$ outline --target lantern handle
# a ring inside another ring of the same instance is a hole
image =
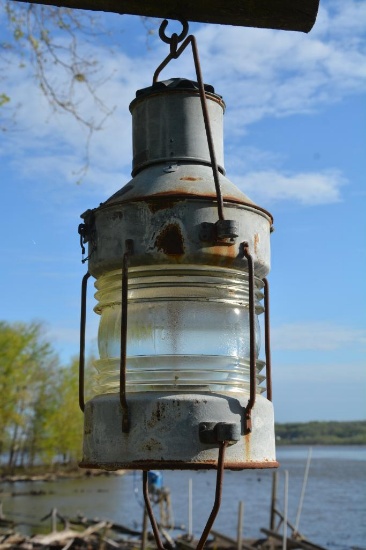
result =
[[[217,469],[215,497],[213,507],[200,539],[195,550],[201,550],[203,549],[220,508],[221,503],[223,479],[224,473],[224,467],[225,451],[230,441],[225,441],[220,442]],[[143,471],[143,494],[146,508],[150,521],[158,550],[165,550],[161,540],[157,523],[154,515],[149,496],[148,487],[148,471]]]
[[[249,251],[249,246],[248,242],[243,242],[243,253],[248,262],[249,296],[249,314],[250,336],[250,395],[248,403],[245,410],[245,427],[247,433],[252,431],[252,426],[251,413],[256,400],[256,344],[255,321],[255,299],[254,276],[254,267],[253,258]]]
[[[87,287],[88,280],[91,274],[88,271],[84,276],[82,280],[81,295],[81,304],[80,327],[80,341],[79,364],[79,407],[83,413],[85,408],[84,387],[85,355],[85,340],[86,318],[86,309]]]
[[[218,166],[216,158],[208,110],[206,97],[200,64],[197,45],[195,37],[192,34],[187,37],[177,50],[178,42],[182,40],[181,36],[188,30],[188,22],[181,22],[184,27],[183,32],[178,36],[174,32],[171,38],[167,38],[164,32],[168,23],[165,19],[159,28],[159,35],[163,41],[170,44],[170,52],[156,70],[153,77],[153,84],[157,83],[159,75],[172,59],[177,59],[190,43],[191,44],[193,57],[199,91],[201,106],[204,122],[211,164],[215,186],[217,200],[218,216],[220,221],[225,219],[224,214],[223,199],[220,186]]]
[[[267,278],[263,278],[264,288],[264,321],[265,333],[264,337],[265,341],[266,372],[266,374],[267,399],[272,402],[272,390],[271,357],[270,325],[270,310],[269,287],[269,283]]]

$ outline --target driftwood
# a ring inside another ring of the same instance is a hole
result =
[[[315,544],[303,538],[296,539],[292,538],[286,538],[287,550],[328,550],[323,547]],[[268,537],[281,542],[282,544],[283,537],[282,535],[274,531],[268,529],[262,528],[261,532],[265,533]]]
[[[103,521],[89,527],[81,532],[75,530],[69,529],[61,531],[56,531],[51,533],[47,535],[38,535],[34,536],[31,540],[34,544],[39,545],[46,546],[57,543],[60,544],[64,543],[70,539],[86,539],[92,535],[100,531],[109,527],[109,522]]]

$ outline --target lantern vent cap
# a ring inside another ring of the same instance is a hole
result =
[[[199,94],[199,89],[198,82],[185,78],[179,77],[175,77],[166,80],[153,83],[153,85],[136,91],[136,98],[130,103],[130,110],[131,112],[135,103],[142,99],[144,99],[151,95],[162,93],[187,92],[191,92]],[[204,84],[204,89],[207,95],[211,96],[219,102],[225,111],[225,104],[221,95],[217,94],[213,86],[209,84]]]

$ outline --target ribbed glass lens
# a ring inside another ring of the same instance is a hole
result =
[[[127,352],[127,391],[240,391],[249,390],[249,321],[248,280],[244,273],[226,269],[191,266],[155,266],[151,268],[129,270]],[[114,271],[100,277],[96,282],[98,304],[94,310],[101,315],[98,337],[100,359],[95,362],[97,371],[95,390],[97,394],[119,391],[121,309],[121,271]],[[258,393],[265,390],[258,386],[265,379],[260,373],[264,366],[263,361],[257,360],[257,375]],[[256,314],[262,313],[260,284],[257,280],[256,301]],[[256,316],[256,352],[258,357],[260,345],[260,327]]]

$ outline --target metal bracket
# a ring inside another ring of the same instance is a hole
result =
[[[229,423],[223,422],[203,422],[199,424],[199,438],[202,443],[215,444],[227,441],[229,446],[235,443],[240,440],[241,434],[241,428],[240,424]]]
[[[78,228],[78,232],[80,236],[80,244],[82,252],[82,263],[86,263],[90,258],[96,249],[95,231],[94,222],[94,212],[90,209],[80,216],[84,219],[84,223],[79,224]],[[84,259],[85,249],[84,243],[86,245],[89,241],[91,244],[91,249],[89,255]]]
[[[202,242],[210,243],[212,245],[233,245],[235,241],[238,236],[238,223],[233,220],[219,220],[215,223],[205,222],[201,223],[199,233],[199,237]]]

